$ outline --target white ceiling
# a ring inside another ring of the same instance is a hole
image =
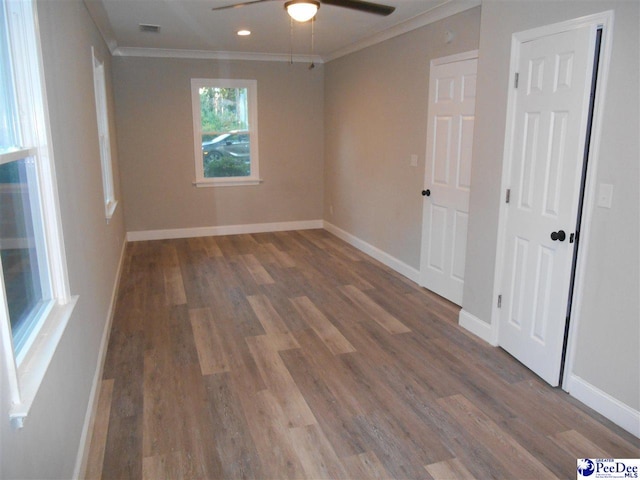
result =
[[[290,19],[284,8],[284,0],[267,1],[234,9],[211,11],[213,7],[239,3],[234,0],[85,0],[88,9],[114,55],[159,56],[177,56],[209,58],[289,59],[293,49],[294,60],[307,61],[311,56],[311,25],[294,22],[292,42]],[[386,17],[328,5],[321,5],[315,24],[314,61],[327,61],[480,4],[480,0],[368,0],[396,7],[395,12]],[[159,33],[140,32],[140,23],[161,26]],[[249,29],[252,33],[248,38],[235,35],[239,29]]]

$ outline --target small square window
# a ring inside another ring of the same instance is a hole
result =
[[[259,183],[258,164],[257,119],[257,81],[251,80],[191,79],[194,134],[194,146],[196,181],[197,186],[245,185]]]

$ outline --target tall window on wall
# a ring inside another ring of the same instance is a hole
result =
[[[108,221],[111,218],[116,208],[117,204],[114,188],[110,141],[105,72],[104,64],[96,55],[94,48],[92,46],[92,54],[94,77],[94,86],[99,143],[105,211],[105,216]]]
[[[9,414],[16,425],[20,427],[32,403],[77,299],[70,297],[60,223],[53,158],[48,139],[49,126],[46,111],[46,95],[42,84],[40,46],[35,32],[36,4],[26,0],[0,0],[0,345],[0,353],[9,367],[8,376],[12,406]]]
[[[203,79],[191,79],[194,134],[194,142],[196,186],[253,185],[259,183],[258,160],[257,89],[257,82],[253,80]]]

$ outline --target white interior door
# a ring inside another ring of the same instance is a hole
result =
[[[568,31],[544,36],[515,45],[518,85],[511,98],[514,106],[510,128],[513,136],[506,164],[509,194],[505,224],[499,330],[499,344],[550,384],[556,386],[559,380],[572,269],[575,227],[577,219],[594,58],[596,29],[589,25]]]
[[[472,152],[472,143],[474,126],[477,58],[469,58],[457,61],[442,59],[445,63],[432,62],[429,83],[429,109],[423,214],[423,226],[420,276],[421,285],[461,306],[464,279]]]

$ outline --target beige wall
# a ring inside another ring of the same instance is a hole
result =
[[[125,222],[127,231],[137,231],[311,220],[322,219],[323,123],[323,66],[310,70],[307,64],[291,64],[284,62],[264,62],[115,57],[113,61],[116,110],[123,195],[125,202]],[[265,182],[257,186],[197,188],[192,185],[195,177],[190,78],[223,78],[256,79],[258,83],[258,96],[260,175]]]
[[[420,193],[423,189],[427,123],[429,64],[433,59],[478,48],[480,8],[475,8],[331,62],[326,65],[325,100],[325,184],[324,215],[325,220],[380,249],[415,269],[419,269],[423,198]],[[445,41],[447,29],[454,33],[454,39],[448,45]],[[418,155],[418,167],[410,167],[411,154]]]
[[[530,1],[514,2],[483,0],[478,77],[470,217],[463,308],[482,321],[490,322],[497,236],[498,213],[504,140],[511,38],[513,33],[612,9],[615,13],[613,49],[606,100],[596,183],[609,183],[614,185],[613,209],[594,208],[591,231],[583,231],[583,238],[588,234],[590,247],[584,289],[584,301],[579,325],[574,373],[592,385],[636,410],[640,408],[640,362],[638,343],[640,332],[638,293],[640,289],[639,272],[639,233],[640,203],[638,186],[640,149],[638,136],[639,128],[639,3],[635,1],[570,1],[543,3]]]
[[[93,379],[99,362],[98,353],[106,321],[124,237],[122,206],[118,207],[110,223],[105,222],[93,83],[91,45],[95,46],[105,61],[108,76],[110,67],[109,53],[80,0],[67,0],[63,2],[39,1],[38,6],[44,65],[63,230],[71,293],[80,297],[22,430],[13,431],[8,419],[9,403],[5,364],[0,366],[2,377],[0,387],[0,478],[72,478]],[[112,149],[117,164],[117,146],[113,138]],[[118,190],[117,165],[114,174]]]

